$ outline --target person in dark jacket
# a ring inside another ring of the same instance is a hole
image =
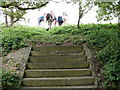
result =
[[[58,16],[58,24],[60,27],[63,23],[63,19],[62,16]]]

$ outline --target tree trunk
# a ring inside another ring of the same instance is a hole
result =
[[[14,18],[13,16],[10,16],[10,26],[13,26],[13,22]]]
[[[80,19],[81,19],[79,15],[79,17],[77,27],[79,30],[80,26]]]
[[[18,19],[12,21],[10,25],[11,26],[12,26],[18,21],[19,21],[20,18],[16,18]]]
[[[80,1],[79,4],[79,16],[78,21],[77,28],[80,28],[80,20],[82,16],[82,9]]]
[[[7,28],[8,26],[8,16],[9,15],[5,14],[5,24]]]
[[[118,28],[120,28],[120,10],[119,12],[118,15],[119,13],[118,18]],[[119,7],[118,5],[118,11],[120,8],[120,0],[118,3]]]

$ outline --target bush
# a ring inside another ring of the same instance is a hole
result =
[[[97,53],[97,57],[101,62],[101,63],[104,67],[104,73],[106,77],[107,81],[106,79],[105,85],[110,86],[111,85],[115,87],[119,87],[120,85],[120,72],[119,74],[120,70],[120,57],[119,59],[120,55],[119,53],[120,51],[120,47],[119,49],[120,41],[119,43],[120,40],[119,39],[115,39],[117,40],[113,41],[104,48]]]
[[[2,76],[2,87],[5,88],[15,88],[19,87],[20,77],[19,75],[11,71],[3,71]]]
[[[2,39],[2,52],[4,52],[3,55],[5,55],[11,51],[9,50],[17,50],[18,49],[26,46],[25,42],[24,42],[22,37],[14,36],[4,36]]]
[[[94,48],[98,50],[98,54],[97,52],[96,56],[100,61],[100,62],[104,69],[104,74],[106,78],[106,80],[103,84],[107,87],[120,87],[120,72],[119,74],[120,70],[120,53],[119,55],[120,50],[119,45],[120,47],[120,40],[119,38],[120,32],[118,27],[117,24],[102,24],[94,25],[96,24],[93,24],[89,25],[82,25],[80,29],[78,30],[81,30],[81,34],[85,36],[87,39],[86,41],[88,42],[89,46],[90,47]]]
[[[46,32],[44,29],[35,27],[20,26],[15,26],[8,28],[4,28],[1,33],[2,37],[1,43],[2,42],[1,44],[2,50],[3,53],[1,54],[5,55],[11,51],[12,50],[16,50],[23,47],[27,46],[28,38],[29,40],[32,36],[41,35],[45,34]]]
[[[97,47],[98,48],[103,48],[112,41],[116,39],[118,36],[117,32],[115,31],[117,30],[109,29],[110,30],[104,29],[100,29],[102,30],[97,30],[90,32],[89,36],[88,34],[89,44],[90,44]]]

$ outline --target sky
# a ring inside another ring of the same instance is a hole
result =
[[[22,21],[19,22],[19,24],[23,25],[34,26],[38,26],[38,18],[44,14],[45,13],[50,13],[48,12],[53,11],[56,16],[62,15],[62,12],[66,12],[68,16],[67,17],[68,21],[67,19],[67,24],[77,24],[78,16],[78,11],[79,13],[78,9],[78,6],[76,5],[70,4],[70,3],[68,4],[64,2],[58,3],[51,2],[49,3],[48,3],[46,7],[41,8],[39,12],[39,10],[29,10],[28,12],[24,17],[26,18],[26,22],[22,20]],[[98,8],[95,7],[87,13],[81,20],[81,23],[86,24],[94,23],[98,23],[96,19],[96,14],[97,16],[96,11],[96,9]],[[0,15],[1,19],[0,17],[0,22],[3,22],[4,18],[3,20],[4,17]],[[47,24],[44,22],[42,23],[44,28],[45,27],[46,27],[45,25]],[[112,22],[116,23],[117,21],[117,19],[113,20]],[[109,23],[107,22],[98,22],[101,23]],[[28,21],[30,22],[27,22]]]

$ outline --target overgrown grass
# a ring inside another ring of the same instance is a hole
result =
[[[26,42],[26,40],[31,39],[29,38],[36,35],[40,35],[45,34],[45,30],[41,28],[42,29],[34,27],[19,26],[14,26],[10,28],[7,28],[3,29],[1,33],[2,39],[1,38],[2,42],[1,40],[2,43],[1,43],[3,55],[5,55],[11,51],[12,50],[16,50],[20,48],[24,47],[28,45]]]
[[[79,45],[84,43],[88,43],[88,46],[93,48],[97,48],[98,52],[97,50],[96,56],[100,61],[104,69],[104,74],[106,78],[106,83],[105,81],[104,85],[110,87],[108,86],[119,87],[120,85],[120,57],[119,51],[120,52],[119,44],[120,46],[120,37],[119,39],[120,32],[117,24],[84,24],[86,25],[81,25],[81,28],[79,29],[76,28],[76,26],[70,26],[55,27],[48,31],[42,28],[32,27],[18,26],[14,26],[10,28],[3,29],[2,33],[1,31],[2,37],[2,43],[1,45],[3,49],[3,53],[7,54],[9,52],[12,50],[15,50],[28,45],[32,44],[36,45],[37,44],[44,45],[49,44],[60,45],[66,43],[71,43],[75,45]]]
[[[94,47],[98,49],[98,51],[96,55],[96,57],[100,60],[102,67],[103,65],[104,70],[104,74],[106,78],[106,80],[103,84],[104,86],[111,87],[111,86],[114,87],[120,87],[120,72],[119,74],[120,70],[120,57],[119,59],[120,55],[119,53],[120,51],[120,32],[117,24],[110,25],[104,24],[106,25],[102,24],[104,25],[95,25],[97,26],[91,25],[94,26],[94,29],[92,30],[85,29],[85,31],[81,33],[86,36],[90,47]]]

